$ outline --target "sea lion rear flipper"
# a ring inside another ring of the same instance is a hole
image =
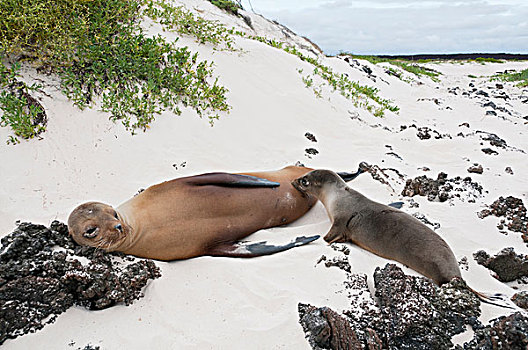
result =
[[[503,299],[505,298],[500,297],[500,294],[496,294],[492,296],[476,291],[468,286],[467,285],[468,290],[470,290],[481,302],[503,308],[510,309],[514,309],[514,307],[507,305],[495,302],[492,301],[496,300],[499,300],[503,302],[507,302],[508,301]]]
[[[198,186],[213,185],[227,187],[271,187],[271,188],[280,186],[280,183],[257,177],[248,175],[225,173],[207,173],[189,178],[188,182],[189,184]]]
[[[227,243],[216,246],[206,253],[206,255],[215,256],[234,257],[247,258],[273,254],[284,251],[289,249],[307,244],[318,239],[321,236],[317,235],[316,236],[304,237],[306,236],[298,237],[293,241],[285,245],[280,246],[268,245],[266,241],[256,243],[246,244],[238,242],[231,244]]]
[[[346,182],[348,182],[354,179],[362,173],[366,171],[360,166],[356,172],[355,173],[341,172],[337,172],[338,175]]]

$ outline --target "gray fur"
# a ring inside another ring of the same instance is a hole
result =
[[[299,190],[315,196],[323,203],[333,224],[330,230],[323,239],[328,242],[351,242],[380,256],[397,261],[432,279],[436,283],[440,285],[449,281],[454,277],[461,277],[457,261],[449,246],[441,237],[428,227],[413,217],[397,209],[371,200],[351,188],[334,172],[327,170],[315,170],[295,180],[292,184]]]

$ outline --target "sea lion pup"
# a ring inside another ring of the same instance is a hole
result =
[[[428,227],[413,217],[395,208],[401,206],[399,201],[388,206],[371,200],[351,188],[335,173],[329,170],[314,170],[292,181],[292,186],[309,196],[313,196],[317,198],[323,203],[332,222],[331,228],[323,239],[330,244],[336,242],[345,242],[349,241],[377,255],[400,262],[434,281],[438,286],[450,281],[454,277],[462,278],[458,263],[451,249],[441,237]],[[488,300],[501,299],[498,295],[488,296],[466,287],[472,292],[483,302],[500,307],[512,309],[512,307],[494,303]]]
[[[185,259],[203,255],[241,257],[251,257],[271,254],[311,242],[320,236],[300,237],[285,246],[275,246],[259,243],[239,245],[237,241],[259,230],[292,222],[302,216],[313,206],[318,199],[295,190],[291,184],[292,180],[313,170],[305,167],[290,166],[277,171],[235,174],[223,173],[211,173],[175,179],[152,186],[116,208],[95,201],[82,204],[73,210],[68,219],[69,232],[75,241],[81,245],[96,247],[109,251],[118,251],[136,256],[161,260]],[[344,179],[351,180],[363,171],[359,170],[355,173],[341,173]]]
[[[397,209],[371,200],[349,187],[334,172],[327,170],[314,170],[293,181],[292,185],[300,191],[317,198],[323,203],[332,222],[332,227],[323,239],[329,243],[349,241],[379,256],[398,261],[425,276],[430,278],[438,285],[448,282],[454,277],[462,277],[456,258],[447,243],[435,232],[413,217]]]

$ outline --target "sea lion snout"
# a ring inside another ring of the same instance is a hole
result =
[[[292,186],[304,194],[308,194],[317,196],[322,191],[322,187],[327,184],[332,184],[337,182],[342,181],[337,174],[329,170],[313,170],[303,176],[296,179],[291,182]]]

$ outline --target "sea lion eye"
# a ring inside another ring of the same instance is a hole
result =
[[[301,185],[306,186],[310,185],[309,184],[309,182],[306,178],[302,178],[300,181]]]
[[[117,212],[114,212],[114,217],[119,220]]]
[[[97,234],[97,227],[91,227],[93,228],[88,228],[83,235],[84,237],[89,238],[94,238]]]

